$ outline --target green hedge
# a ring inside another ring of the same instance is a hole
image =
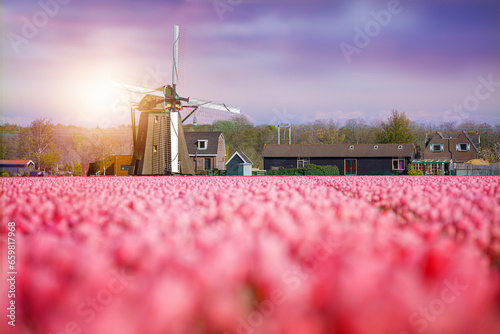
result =
[[[286,169],[283,167],[281,167],[277,170],[269,170],[266,175],[341,175],[337,166],[320,166],[312,164],[306,164],[302,169],[296,168]]]

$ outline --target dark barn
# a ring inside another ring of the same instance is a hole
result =
[[[34,169],[34,162],[31,160],[0,160],[0,170],[5,170],[8,172],[12,173],[12,175],[21,175],[26,172],[28,172]]]
[[[356,145],[341,144],[337,145],[266,145],[263,151],[264,169],[269,170],[281,167],[288,168],[303,168],[306,163],[323,166],[330,165],[339,167],[340,175],[392,175],[403,172],[414,157],[415,151],[413,144],[362,144]]]

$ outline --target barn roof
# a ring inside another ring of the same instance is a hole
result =
[[[351,145],[347,144],[329,145],[276,145],[265,145],[263,152],[263,157],[309,157],[307,158],[316,157],[380,157],[413,157],[414,148],[413,144],[365,144]]]
[[[203,154],[204,155],[217,155],[218,150],[219,139],[223,132],[217,131],[213,131],[211,132],[184,132],[185,137],[189,155],[195,155],[196,153],[199,155]],[[208,145],[206,150],[201,150],[197,149],[197,144],[199,140],[208,140]]]
[[[33,164],[34,164],[33,161],[29,160],[0,160],[0,165],[24,165],[24,166],[30,163]]]

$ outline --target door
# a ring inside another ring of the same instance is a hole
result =
[[[355,159],[351,159],[347,160],[346,158],[345,163],[345,170],[344,175],[357,175],[357,162]]]
[[[209,158],[204,158],[204,169],[207,170],[211,170],[211,159]]]

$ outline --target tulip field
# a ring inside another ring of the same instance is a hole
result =
[[[500,334],[500,176],[459,177],[447,176],[288,176],[228,177],[82,177],[0,178],[0,207],[2,260],[2,333],[39,334],[241,334],[266,333],[275,334],[403,334],[418,333],[441,334]]]

